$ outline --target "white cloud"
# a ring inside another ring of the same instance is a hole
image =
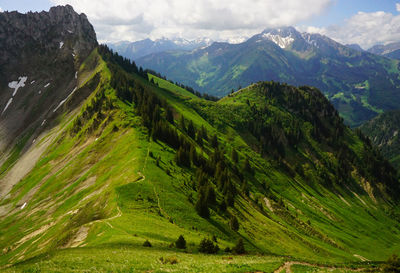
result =
[[[79,12],[84,12],[95,27],[100,41],[136,40],[149,37],[153,38],[170,37],[182,37],[190,39],[201,37],[209,37],[215,40],[237,40],[241,37],[254,34],[267,27],[272,27],[288,25],[293,25],[308,19],[315,15],[321,14],[334,0],[279,0],[186,0],[154,0],[150,1],[136,0],[99,0],[95,3],[91,0],[50,0],[54,4],[70,4]]]
[[[334,25],[324,28],[309,27],[305,30],[309,32],[319,33],[327,36],[343,44],[352,44],[356,43],[365,49],[369,48],[376,44],[383,44],[400,41],[400,15],[395,15],[388,12],[379,11],[370,13],[363,12],[359,12],[348,19],[341,25]]]
[[[0,6],[0,12],[3,12],[3,10]]]
[[[400,3],[396,3],[396,9],[399,13],[400,11]]]

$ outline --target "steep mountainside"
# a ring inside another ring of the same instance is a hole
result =
[[[399,62],[365,52],[361,52],[344,46],[324,36],[317,34],[299,33],[293,28],[283,28],[266,30],[243,43],[239,44],[215,43],[208,47],[190,52],[176,52],[152,54],[136,61],[139,65],[155,70],[166,76],[173,81],[177,81],[209,94],[222,96],[228,94],[230,90],[262,80],[271,80],[289,83],[295,85],[309,85],[318,87],[328,97],[344,118],[347,123],[354,126],[370,119],[384,110],[400,108],[400,81]]]
[[[75,13],[71,6],[51,8],[49,12],[21,14],[17,12],[0,12],[0,164],[4,164],[0,172],[0,182],[2,186],[0,190],[0,198],[8,190],[10,186],[22,178],[35,162],[35,156],[29,157],[20,170],[5,176],[4,171],[13,164],[22,149],[26,150],[37,140],[48,125],[52,126],[55,117],[66,107],[72,109],[80,103],[82,98],[87,97],[91,91],[87,90],[77,90],[77,86],[82,83],[87,75],[78,75],[79,67],[97,45],[96,35],[85,15]],[[79,100],[69,100],[66,106],[64,103],[76,90]]]
[[[385,157],[390,160],[395,167],[400,171],[400,138],[399,134],[400,130],[400,110],[390,111],[382,114],[370,121],[366,123],[360,127],[361,131],[370,138],[373,144],[377,146]]]
[[[309,262],[300,265],[316,269],[321,264],[338,266],[345,271],[351,267],[372,267],[368,260],[381,261],[400,249],[399,200],[400,187],[395,171],[370,144],[362,134],[357,134],[344,125],[338,113],[320,91],[311,87],[298,87],[270,82],[258,82],[216,102],[203,99],[169,82],[139,70],[135,64],[113,53],[105,46],[96,46],[77,68],[76,89],[54,113],[51,123],[46,123],[37,140],[17,142],[18,153],[3,153],[1,186],[20,172],[29,158],[37,158],[32,167],[16,180],[16,184],[0,196],[0,266],[4,272],[82,272],[93,271],[106,272],[155,271],[166,272],[275,272],[285,261],[304,260]],[[186,250],[176,240],[184,235]]]
[[[182,50],[187,51],[191,51],[197,48],[208,46],[210,45],[212,41],[208,39],[189,40],[183,39],[168,39],[164,38],[155,40],[146,39],[134,42],[128,42],[110,43],[108,44],[110,48],[117,52],[122,56],[134,60],[143,57],[150,54],[168,51],[177,51]]]
[[[371,53],[383,56],[390,58],[399,60],[400,58],[400,42],[394,42],[396,43],[392,43],[384,45],[378,45],[374,46],[369,49],[368,48],[368,52],[372,52]]]

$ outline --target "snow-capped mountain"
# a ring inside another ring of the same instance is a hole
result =
[[[167,51],[172,51],[179,50],[190,51],[194,49],[211,45],[212,40],[208,38],[203,38],[192,40],[185,39],[181,38],[169,39],[165,38],[161,38],[156,40],[146,39],[134,42],[129,42],[125,41],[116,43],[111,43],[107,45],[114,50],[124,57],[135,60],[139,58],[153,53],[157,53]]]
[[[202,92],[206,92],[215,95],[225,95],[233,89],[259,81],[268,80],[284,82],[295,85],[309,85],[318,87],[329,97],[350,125],[355,126],[377,115],[375,109],[386,110],[399,108],[400,96],[398,74],[394,74],[386,68],[397,65],[391,60],[343,45],[321,34],[300,32],[293,27],[284,27],[273,29],[267,29],[242,43],[235,44],[216,42],[208,47],[178,54],[166,52],[148,55],[137,60],[137,65],[157,71],[171,79],[192,87]],[[202,64],[193,68],[193,63]],[[381,89],[384,81],[385,88]]]

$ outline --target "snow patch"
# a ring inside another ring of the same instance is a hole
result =
[[[2,113],[3,114],[7,109],[12,102],[13,98],[10,98],[5,107]]]
[[[42,127],[46,122],[46,119],[44,119],[41,124]]]
[[[50,83],[48,83],[43,87],[46,88],[51,85],[50,84]]]
[[[285,48],[292,44],[292,43],[294,40],[294,38],[290,36],[285,37],[279,36],[281,35],[276,35],[269,33],[264,33],[262,36],[262,37],[270,40],[276,44],[280,47],[284,49]]]
[[[36,142],[36,139],[33,139],[32,144]]]
[[[38,92],[39,96],[41,94],[41,90],[39,90]]]
[[[70,30],[67,30],[67,32],[69,32],[71,34],[74,32]]]
[[[25,85],[25,83],[28,77],[26,76],[20,76],[18,79],[18,81],[13,81],[8,84],[9,88],[15,89],[12,95],[14,97],[16,94],[19,88],[24,87]]]
[[[64,43],[62,40],[59,44],[59,48],[61,49],[63,47]]]
[[[78,73],[76,70],[75,75],[75,79],[77,79]]]
[[[310,34],[308,33],[303,33],[301,34],[304,40],[309,44],[315,47],[319,48],[318,42],[317,41],[312,39]]]
[[[77,87],[75,87],[71,93],[63,100],[59,103],[59,105],[52,111],[55,112],[69,99],[77,89]]]
[[[26,202],[21,206],[21,210],[24,209],[27,204]]]
[[[32,80],[30,84],[34,84],[35,82],[35,80],[33,80],[33,82]]]

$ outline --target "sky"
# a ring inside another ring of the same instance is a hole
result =
[[[69,4],[73,6],[76,11],[85,13],[95,28],[100,42],[134,41],[147,38],[156,39],[164,37],[169,38],[185,38],[189,40],[206,37],[216,41],[240,42],[249,37],[260,32],[265,28],[287,26],[294,26],[303,31],[320,33],[326,35],[343,44],[351,44],[356,43],[366,49],[374,45],[400,41],[400,0],[248,0],[153,0],[149,1],[139,0],[28,0],[0,0],[0,10],[16,10],[20,12],[48,10],[51,6]]]

